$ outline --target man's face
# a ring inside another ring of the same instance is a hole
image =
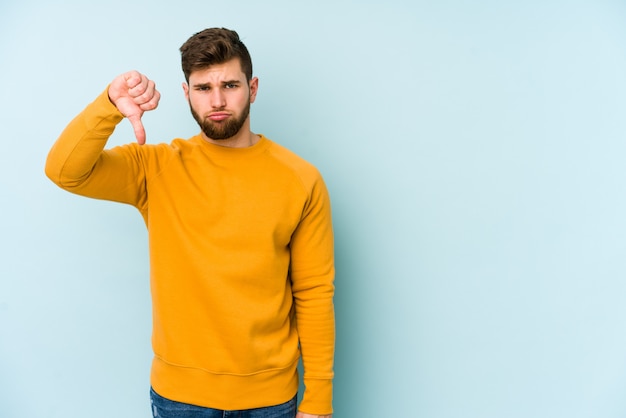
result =
[[[223,140],[232,138],[239,133],[244,125],[249,126],[249,116],[250,104],[254,102],[258,86],[258,79],[254,78],[248,83],[237,58],[224,63],[214,65],[206,69],[192,72],[189,77],[189,85],[183,84],[185,95],[190,105],[192,115],[208,138],[214,140]]]

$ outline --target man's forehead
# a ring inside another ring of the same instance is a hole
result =
[[[245,81],[246,77],[242,70],[238,60],[232,60],[225,63],[215,64],[203,69],[196,70],[190,73],[189,80],[191,84],[200,83],[221,83],[227,81]]]

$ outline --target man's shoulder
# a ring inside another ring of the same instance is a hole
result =
[[[319,173],[316,167],[306,159],[285,146],[271,140],[267,139],[270,144],[268,148],[268,154],[280,164],[282,164],[287,168],[292,170],[298,173],[310,175],[319,176]]]
[[[197,143],[191,138],[186,139],[182,138],[175,138],[167,142],[159,142],[151,144],[138,145],[137,143],[132,143],[127,145],[135,148],[139,153],[160,155],[161,156],[175,154],[179,154],[182,152],[188,152],[192,151],[197,147]]]
[[[191,138],[189,139],[176,138],[166,142],[149,143],[142,145],[135,143],[130,143],[112,148],[109,152],[122,154],[142,165],[147,172],[160,173],[173,162],[178,161],[183,162],[191,157],[196,147]]]

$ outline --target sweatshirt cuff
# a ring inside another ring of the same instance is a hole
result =
[[[92,102],[91,106],[95,106],[94,107],[100,115],[105,115],[105,117],[110,118],[118,123],[124,118],[124,116],[111,101],[109,97],[108,92],[109,86],[107,86],[105,90]]]
[[[89,104],[79,116],[84,118],[85,128],[97,132],[102,132],[102,134],[107,136],[111,135],[116,125],[120,123],[124,116],[110,100],[108,94],[108,86],[94,101]]]
[[[332,402],[332,391],[333,389],[332,380],[328,379],[304,379],[305,389],[303,398],[298,408],[300,412],[316,415],[327,415],[333,413]]]

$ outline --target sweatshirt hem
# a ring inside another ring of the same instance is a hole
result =
[[[156,356],[153,360],[151,374],[151,385],[158,394],[170,400],[210,408],[224,410],[242,410],[277,405],[287,402],[295,396],[298,390],[298,382],[297,361],[283,368],[275,368],[249,374],[217,373],[193,367],[173,365]]]

